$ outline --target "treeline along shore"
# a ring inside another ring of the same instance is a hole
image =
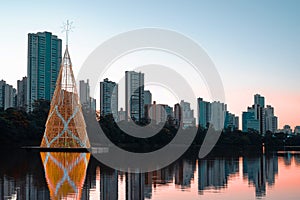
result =
[[[28,113],[23,109],[10,108],[5,110],[0,110],[0,148],[15,148],[27,146],[39,146],[43,136],[46,122],[50,106],[50,102],[45,100],[39,100],[35,102],[33,111]],[[218,147],[247,148],[251,148],[259,150],[263,147],[266,149],[295,149],[300,147],[300,135],[291,135],[283,133],[276,133],[268,132],[263,136],[255,131],[243,132],[239,130],[224,130],[221,135],[216,145]],[[126,150],[136,152],[147,152],[159,149],[168,144],[176,135],[178,129],[167,122],[160,131],[152,137],[146,138],[137,138],[129,135],[122,131],[114,121],[112,116],[100,117],[99,124],[106,135],[113,143]],[[207,133],[207,129],[200,127],[195,127],[179,130],[184,134],[188,134],[196,131],[197,133],[191,146],[194,147],[201,146]],[[118,123],[128,123],[124,121]],[[143,123],[139,125],[147,125]]]

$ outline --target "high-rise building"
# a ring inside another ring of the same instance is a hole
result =
[[[90,98],[90,108],[91,110],[96,112],[96,99],[91,97]]]
[[[173,108],[165,104],[156,104],[155,100],[153,103],[154,104],[145,104],[145,109],[144,107],[145,113],[145,120],[146,118],[149,122],[150,119],[154,120],[157,124],[169,122],[169,120],[173,120]]]
[[[165,109],[167,116],[168,119],[173,119],[174,117],[173,107],[171,107],[167,105],[166,104]]]
[[[203,128],[207,128],[208,123],[211,121],[211,106],[210,102],[207,102],[202,99],[203,98],[199,98],[197,99],[198,113],[198,125]]]
[[[265,107],[265,98],[259,94],[255,94],[254,97],[254,104],[256,104],[263,108]]]
[[[16,90],[12,85],[6,84],[7,83],[3,80],[1,80],[0,83],[0,108],[6,110],[7,108],[16,107]]]
[[[252,111],[248,109],[248,111],[247,112],[243,112],[242,115],[242,131],[244,132],[248,132],[250,130],[254,130],[258,132],[259,132],[260,128],[260,126],[259,119],[258,121],[255,117],[255,113]]]
[[[125,118],[126,114],[126,112],[122,109],[124,108],[121,108],[118,113],[118,120],[121,121],[126,120],[126,116]]]
[[[0,109],[4,109],[4,102],[5,88],[6,82],[4,80],[0,80]]]
[[[182,121],[182,115],[181,108],[179,103],[178,103],[174,105],[174,124],[176,128],[178,128],[182,122],[181,119]]]
[[[210,124],[212,124],[215,130],[222,130],[224,127],[225,117],[225,113],[227,109],[226,106],[226,104],[214,101],[214,102],[211,103],[211,120]]]
[[[236,130],[239,128],[239,118],[233,114],[227,111],[227,105],[223,103],[215,101],[211,103],[203,100],[202,98],[198,98],[197,100],[198,110],[198,123],[200,127],[204,128],[208,128],[208,124],[209,125],[216,130],[221,130],[224,128],[231,131]]]
[[[181,116],[182,116],[181,118],[182,126],[184,129],[190,127],[194,127],[195,125],[196,119],[194,117],[194,110],[191,109],[190,104],[189,102],[184,102],[186,101],[181,100],[180,104],[181,112]]]
[[[144,104],[147,105],[151,104],[152,102],[152,95],[150,91],[149,90],[145,90],[144,93]]]
[[[27,88],[27,100],[28,110],[32,112],[32,105],[34,101],[39,99],[43,99],[51,101],[54,92],[59,71],[62,57],[62,41],[56,36],[49,32],[40,32],[36,33],[28,33],[28,47],[27,70],[27,75],[28,79]]]
[[[27,102],[27,77],[23,77],[22,80],[18,80],[17,83],[17,107],[20,108],[26,108]]]
[[[96,99],[90,97],[90,90],[89,79],[86,80],[88,81],[80,80],[79,83],[79,90],[80,102],[83,108],[93,110],[91,111],[96,111]]]
[[[116,121],[118,121],[118,86],[115,82],[109,81],[107,78],[102,81],[104,82],[100,82],[100,112],[101,116],[105,116],[111,114],[113,115]]]
[[[249,123],[253,125],[254,126],[250,128],[256,130],[257,127],[256,126],[257,122],[253,120],[257,120],[259,126],[257,130],[260,134],[264,135],[266,132],[266,126],[265,107],[265,98],[262,96],[258,94],[255,94],[254,97],[254,104],[250,107],[248,107],[248,112],[253,113],[254,115],[254,119],[251,118],[249,122]],[[245,119],[243,119],[243,131],[247,131],[246,124],[248,122],[244,121],[247,120],[247,114],[245,114]],[[272,119],[275,120],[275,119],[276,118]],[[244,127],[245,125],[245,129]],[[249,127],[248,128],[249,130]]]
[[[228,111],[226,111],[225,117],[225,121],[224,128],[228,130],[228,129],[232,131],[234,130],[238,130],[239,128],[239,118],[240,117],[236,116]]]
[[[272,106],[268,105],[267,106],[264,110],[265,114],[265,121],[266,129],[264,130],[269,131],[271,131],[272,133],[276,133],[275,132],[278,128],[278,119],[275,115],[274,117],[274,108]]]
[[[79,83],[79,90],[80,102],[83,107],[88,108],[90,107],[90,102],[91,104],[90,97],[90,91],[89,80],[87,79],[86,83],[84,80],[80,80]]]
[[[133,121],[140,121],[144,116],[144,74],[140,72],[130,71],[126,71],[125,74],[125,103],[126,109],[125,107],[126,113],[126,117],[128,121],[130,117]]]
[[[265,105],[265,98],[259,94],[255,94],[254,97],[254,105],[252,106],[255,110],[255,115],[257,120],[258,119],[260,124],[260,128],[259,132],[264,135],[266,131],[265,119],[264,111]]]

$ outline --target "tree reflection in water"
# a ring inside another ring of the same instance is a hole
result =
[[[62,199],[66,198],[79,199],[81,198],[81,194],[82,188],[84,184],[86,173],[87,168],[90,157],[90,153],[85,153],[63,152],[40,152],[45,172],[46,180],[49,188],[50,194],[51,199]]]

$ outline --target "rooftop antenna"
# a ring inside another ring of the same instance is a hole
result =
[[[72,26],[73,24],[73,22],[69,22],[69,20],[67,20],[67,21],[63,23],[63,25],[62,30],[63,28],[62,33],[64,33],[65,31],[66,37],[66,45],[68,48],[68,40],[69,32],[73,30],[74,27]]]

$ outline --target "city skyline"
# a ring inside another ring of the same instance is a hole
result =
[[[240,116],[246,105],[252,105],[252,96],[257,93],[262,94],[275,109],[275,115],[279,117],[278,128],[288,123],[293,127],[299,124],[298,116],[300,112],[300,107],[296,105],[300,100],[298,75],[300,70],[298,57],[300,53],[299,47],[299,2],[286,3],[267,1],[261,2],[257,1],[247,2],[221,2],[217,4],[206,2],[171,2],[167,1],[162,3],[154,2],[150,3],[136,2],[133,7],[118,1],[119,7],[107,2],[70,5],[63,2],[57,7],[55,2],[31,5],[21,1],[17,5],[12,2],[8,2],[1,7],[1,27],[11,27],[2,32],[0,39],[3,47],[0,53],[0,58],[3,69],[0,79],[4,79],[7,83],[17,87],[17,81],[26,75],[27,43],[26,33],[44,31],[49,31],[61,38],[64,38],[60,25],[68,18],[75,22],[75,30],[71,34],[70,46],[72,46],[72,54],[74,66],[75,76],[86,58],[94,48],[113,35],[132,29],[147,27],[156,27],[170,29],[180,32],[192,38],[198,43],[203,46],[216,65],[224,84],[227,105],[229,105],[229,110]],[[53,18],[49,18],[55,9],[58,11]],[[168,103],[156,98],[154,93],[153,98],[162,103]],[[46,6],[50,8],[42,12],[41,8]],[[209,96],[199,95],[197,95],[209,100]],[[151,13],[156,9],[155,16]],[[18,24],[18,26],[11,26],[11,24]],[[139,18],[132,14],[137,13]],[[81,37],[85,35],[90,37]]]
[[[205,123],[210,123],[218,130],[230,128],[232,130],[241,130],[246,133],[249,129],[249,128],[255,130],[264,135],[266,131],[270,131],[274,133],[279,131],[284,132],[288,129],[290,129],[292,134],[293,127],[296,135],[298,125],[291,127],[288,123],[281,127],[278,127],[278,117],[274,115],[274,107],[265,104],[265,97],[255,93],[254,98],[254,103],[251,107],[247,106],[247,111],[243,111],[241,115],[236,116],[227,109],[227,104],[217,101],[209,102],[205,101],[200,97],[197,98],[197,114],[195,115],[193,110],[190,110],[190,101],[181,105],[185,100],[181,100],[180,103],[174,104],[174,110],[172,110],[175,115],[172,115],[175,121],[178,120],[185,126],[184,124],[193,124],[199,126],[206,127]],[[80,103],[85,107],[97,111],[97,108],[100,107],[100,115],[104,116],[110,114],[114,114],[115,120],[119,121],[119,111],[123,112],[123,106],[119,107],[118,84],[105,78],[100,84],[100,106],[96,106],[96,99],[90,97],[90,91],[89,78],[86,82],[83,80],[79,80],[79,85]],[[145,74],[140,72],[130,71],[125,71],[127,82],[125,89],[133,87],[133,91],[139,91],[141,88],[143,96],[147,93],[148,98],[152,100],[152,93],[148,90],[143,90],[144,86],[143,82]],[[5,81],[1,80],[6,86],[11,88],[14,93],[14,97],[10,92],[8,98],[12,98],[10,107],[24,108],[28,105],[20,105],[19,98],[24,98],[24,87],[22,88],[19,94],[14,87],[5,83]],[[143,105],[137,107],[143,107],[143,110],[136,110],[134,115],[139,115],[141,119],[143,116],[147,118]],[[188,115],[187,120],[190,122],[184,122],[185,108],[187,103],[189,108],[188,112],[192,111],[192,113]],[[182,117],[176,117],[176,104],[181,106],[182,112]],[[22,82],[28,78],[23,76],[23,80],[18,80],[18,88],[20,82],[23,87]],[[148,99],[147,102],[139,104],[152,106],[153,104],[148,102]],[[196,116],[199,122],[195,123],[195,118],[193,123],[192,118]],[[135,82],[131,83],[129,79],[132,75]],[[172,109],[168,104],[158,104],[160,106],[166,106]],[[144,96],[140,101],[145,101]],[[2,94],[6,98],[4,93],[0,93],[0,97]],[[155,98],[152,103],[156,104]],[[126,92],[128,97],[130,92]],[[128,114],[128,116],[133,116],[132,114]],[[241,122],[239,120],[241,116]]]

